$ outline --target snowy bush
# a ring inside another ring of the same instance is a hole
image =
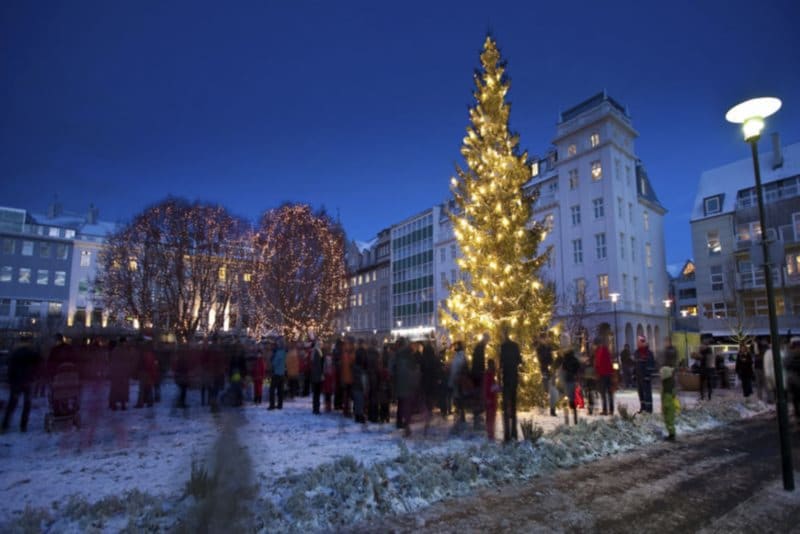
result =
[[[522,420],[520,423],[520,427],[522,431],[523,439],[533,444],[535,444],[544,433],[544,429],[540,425],[535,424],[533,420]]]

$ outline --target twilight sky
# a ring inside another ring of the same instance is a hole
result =
[[[511,78],[511,125],[531,154],[544,154],[554,136],[557,113],[603,90],[628,107],[639,136],[637,148],[667,214],[667,263],[680,263],[691,255],[689,216],[700,172],[750,155],[736,127],[725,122],[724,113],[732,105],[752,96],[779,96],[785,104],[766,129],[781,132],[784,144],[800,142],[800,1],[792,0],[722,0],[524,2],[235,1],[6,1],[0,4],[0,204],[43,212],[56,194],[67,210],[84,211],[91,202],[100,207],[102,219],[122,221],[169,194],[219,203],[250,220],[285,201],[303,201],[339,214],[350,238],[367,240],[379,230],[449,197],[448,182],[458,158],[472,92],[472,76],[487,29],[497,38]]]

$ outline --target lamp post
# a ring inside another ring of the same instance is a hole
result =
[[[671,319],[670,315],[672,302],[672,299],[664,299],[663,302],[666,311],[667,331],[667,338],[671,339]]]
[[[618,330],[617,313],[617,309],[616,304],[620,296],[620,293],[610,293],[609,296],[611,300],[614,319],[614,341],[613,348],[615,357],[615,361],[618,357]]]
[[[785,390],[783,384],[783,373],[780,352],[780,343],[769,252],[765,219],[765,215],[757,144],[764,126],[764,119],[780,109],[782,101],[772,96],[747,100],[733,107],[726,113],[726,120],[733,123],[741,124],[745,142],[750,144],[753,161],[758,208],[766,292],[776,388],[778,421],[781,447],[783,483],[785,491],[794,491],[794,482],[788,421],[788,415]]]
[[[688,366],[689,359],[688,354],[688,347],[687,328],[686,319],[688,315],[688,310],[681,310],[681,315],[684,320],[683,324],[684,342],[684,348],[685,360]]]

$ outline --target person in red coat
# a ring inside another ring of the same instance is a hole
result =
[[[262,351],[258,350],[257,352],[252,375],[254,391],[254,400],[255,404],[261,404],[262,400],[263,387],[263,383],[266,376],[266,366]]]
[[[486,416],[486,426],[488,439],[493,442],[495,438],[495,424],[497,408],[497,395],[500,390],[495,378],[496,370],[495,360],[490,358],[487,363],[487,368],[484,373],[483,382],[483,396],[485,400]]]
[[[610,352],[608,348],[600,338],[596,338],[594,352],[594,365],[597,378],[599,383],[599,387],[602,403],[602,410],[601,415],[614,415],[614,405],[612,381],[613,371]]]
[[[139,391],[135,408],[140,408],[144,406],[152,407],[154,400],[154,389],[158,376],[158,369],[151,341],[146,339],[140,344],[139,351],[139,367],[137,371],[139,383]]]

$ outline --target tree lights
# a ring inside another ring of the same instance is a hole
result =
[[[451,180],[451,188],[458,208],[450,215],[456,229],[454,233],[463,256],[457,264],[469,277],[451,285],[446,310],[442,310],[442,318],[454,338],[468,340],[486,330],[494,340],[502,339],[501,330],[504,325],[509,327],[513,338],[520,344],[525,365],[520,401],[529,404],[534,401],[540,381],[535,379],[539,374],[534,362],[534,342],[539,332],[547,327],[552,311],[554,299],[552,290],[539,282],[539,272],[550,253],[536,254],[545,233],[542,222],[531,220],[531,206],[538,192],[526,192],[524,187],[533,175],[527,152],[519,153],[519,138],[510,132],[508,126],[510,105],[504,100],[510,85],[505,76],[505,66],[493,38],[487,37],[480,59],[482,68],[475,75],[475,105],[469,110],[470,122],[461,151],[467,168],[457,167],[457,176]]]

